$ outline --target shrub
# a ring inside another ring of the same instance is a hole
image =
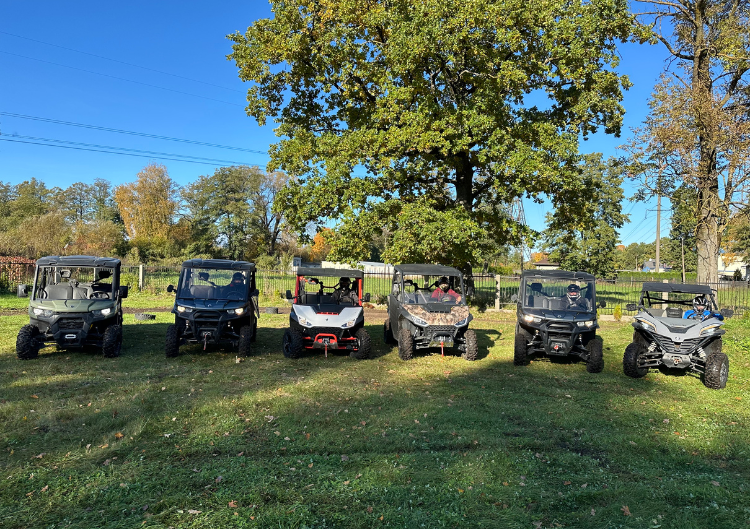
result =
[[[621,321],[622,315],[622,307],[621,305],[617,305],[614,309],[613,314],[615,321]]]
[[[379,305],[383,305],[387,303],[387,296],[382,294],[376,294],[374,297],[375,303]]]

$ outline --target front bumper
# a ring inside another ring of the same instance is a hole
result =
[[[117,323],[117,312],[104,316],[97,317],[90,313],[59,313],[49,317],[31,317],[30,323],[38,328],[40,332],[40,339],[47,343],[53,342],[62,347],[81,347],[88,344],[100,345],[105,329],[111,325]]]
[[[582,356],[587,354],[583,340],[583,335],[594,332],[599,325],[595,324],[591,327],[579,327],[576,322],[545,321],[535,326],[523,325],[526,330],[532,333],[532,338],[530,345],[530,351],[543,353],[549,356],[565,356],[571,354]]]

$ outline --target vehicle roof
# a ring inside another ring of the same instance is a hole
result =
[[[120,259],[105,257],[90,256],[80,255],[72,256],[47,256],[37,260],[37,266],[82,266],[91,267],[114,268],[119,267],[121,263]]]
[[[595,276],[589,273],[580,271],[550,270],[524,270],[522,273],[522,278],[536,277],[543,278],[575,279],[591,281],[595,280]]]
[[[402,274],[407,275],[413,274],[416,275],[430,275],[461,276],[462,274],[458,269],[451,267],[435,264],[402,264],[394,266],[394,269]]]
[[[643,282],[642,291],[657,292],[687,293],[698,294],[711,295],[712,291],[709,285],[686,284],[651,282]]]
[[[182,268],[203,268],[210,269],[233,270],[242,270],[255,271],[256,269],[254,263],[243,261],[235,261],[219,259],[190,259],[192,260],[187,260],[182,263]]]
[[[314,277],[334,277],[338,278],[343,277],[351,277],[359,279],[364,279],[364,272],[360,270],[354,269],[328,268],[306,267],[299,267],[297,270],[297,276]]]

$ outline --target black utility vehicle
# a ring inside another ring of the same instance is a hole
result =
[[[644,282],[638,305],[628,303],[627,310],[638,310],[633,322],[633,342],[626,347],[623,359],[624,374],[634,378],[640,378],[646,375],[650,368],[664,368],[700,374],[705,386],[712,389],[721,389],[725,387],[728,379],[729,363],[727,355],[722,352],[722,335],[726,332],[722,328],[724,318],[732,316],[733,312],[730,308],[719,312],[713,291],[706,285],[660,283],[656,282]]]
[[[518,295],[514,295],[511,299],[517,302],[517,319],[514,348],[514,365],[520,366],[527,365],[531,354],[545,354],[551,358],[570,356],[577,356],[586,361],[586,370],[591,373],[600,373],[604,367],[601,337],[597,337],[595,276],[583,272],[527,270],[522,273],[521,282]],[[604,307],[603,301],[597,306]]]
[[[175,323],[167,328],[165,351],[167,357],[178,356],[180,344],[202,344],[205,351],[208,344],[230,345],[237,348],[240,356],[248,356],[256,336],[258,309],[258,292],[255,281],[255,264],[243,261],[193,259],[183,262],[177,289],[169,284],[167,292],[176,292],[176,300],[172,311],[175,315]]]
[[[283,354],[288,358],[298,359],[308,350],[323,350],[326,357],[329,351],[346,351],[354,359],[366,359],[370,356],[371,344],[370,337],[364,327],[364,315],[362,302],[369,302],[370,294],[362,295],[364,274],[361,270],[301,267],[297,271],[294,296],[289,289],[285,296],[293,303],[290,315],[290,327],[285,332],[283,338]]]
[[[19,359],[31,359],[37,357],[40,349],[50,342],[64,348],[90,345],[101,348],[105,357],[117,357],[120,353],[122,342],[122,311],[121,300],[127,297],[128,287],[119,285],[121,264],[118,259],[89,256],[50,256],[39,259],[36,264],[35,278],[29,306],[30,323],[22,327],[17,336],[16,352]],[[18,297],[28,296],[28,285],[18,285]]]
[[[475,361],[479,352],[475,332],[468,327],[472,317],[467,306],[462,272],[454,268],[440,265],[422,264],[403,264],[394,266],[391,292],[388,298],[388,317],[384,323],[384,339],[386,343],[398,342],[399,355],[402,360],[412,359],[416,349],[440,348],[443,355],[446,347],[454,347],[461,351],[463,359]]]

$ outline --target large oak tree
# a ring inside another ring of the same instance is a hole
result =
[[[579,139],[601,128],[610,133],[619,133],[622,120],[622,92],[629,80],[613,71],[618,61],[615,43],[631,38],[634,29],[624,0],[424,0],[271,0],[274,18],[257,20],[246,32],[229,35],[241,79],[254,83],[248,92],[247,113],[262,125],[274,119],[280,141],[272,147],[269,170],[281,169],[295,177],[275,205],[284,209],[289,223],[302,233],[309,222],[337,225],[330,258],[350,261],[370,256],[370,240],[384,232],[390,234],[382,258],[393,263],[412,260],[461,264],[475,262],[488,242],[499,244],[518,239],[522,232],[507,212],[514,197],[548,195],[557,207],[566,203],[568,186],[577,184]]]

